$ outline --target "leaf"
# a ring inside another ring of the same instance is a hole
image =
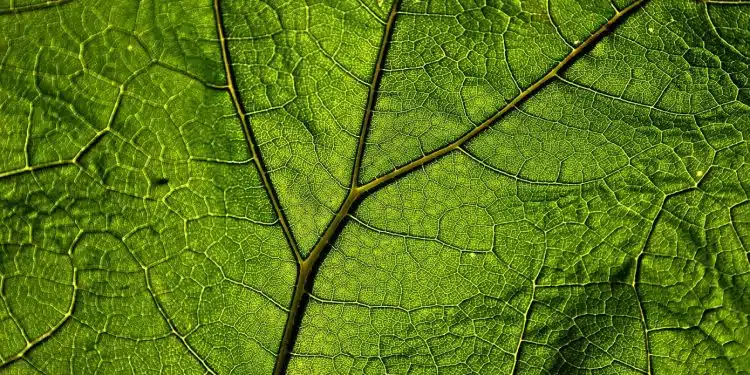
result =
[[[0,0],[0,273],[0,373],[240,373],[244,374],[415,373],[549,373],[736,374],[750,369],[750,257],[750,147],[750,6],[745,0],[487,1],[352,0],[340,1],[171,0],[167,1]]]

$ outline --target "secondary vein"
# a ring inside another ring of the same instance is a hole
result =
[[[357,187],[362,159],[363,157],[367,134],[372,118],[377,95],[383,71],[385,60],[390,44],[391,39],[400,1],[396,0],[393,4],[387,21],[385,27],[378,55],[371,82],[365,111],[358,139],[358,146],[352,174],[351,187],[353,189]]]
[[[73,0],[52,0],[48,1],[39,3],[26,5],[10,7],[11,8],[0,9],[0,15],[7,14],[16,14],[43,9],[65,4],[70,2]]]
[[[220,0],[214,0],[213,4],[221,50],[223,64],[227,81],[227,87],[235,109],[240,120],[245,138],[251,152],[252,158],[263,185],[271,201],[274,210],[277,216],[287,242],[291,249],[298,264],[302,262],[303,258],[291,231],[290,227],[279,202],[279,200],[268,175],[267,169],[262,160],[257,143],[247,118],[246,112],[240,99],[236,89],[236,84],[230,60],[229,52],[225,35],[222,15],[220,5]]]
[[[76,304],[77,299],[76,298],[79,288],[77,282],[77,275],[78,269],[75,267],[72,268],[72,283],[73,289],[69,305],[67,310],[59,321],[48,330],[34,339],[29,341],[25,332],[21,331],[26,339],[26,345],[17,353],[5,359],[0,358],[0,371],[8,367],[12,364],[22,359],[25,359],[28,353],[46,341],[62,328],[66,323],[72,319]],[[0,279],[0,287],[2,287],[3,279]],[[22,329],[19,325],[18,329]],[[15,322],[15,317],[13,319]]]
[[[524,101],[532,96],[572,63],[590,47],[596,44],[599,40],[616,26],[619,21],[645,4],[649,0],[638,0],[617,13],[577,47],[573,49],[570,53],[544,76],[518,95],[511,101],[482,123],[453,142],[427,154],[422,157],[400,167],[363,185],[359,188],[363,194],[384,185],[414,170],[455,150],[487,129]]]

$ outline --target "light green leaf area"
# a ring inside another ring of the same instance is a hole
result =
[[[744,0],[507,0],[317,0],[295,1],[267,0],[0,0],[0,374],[40,374],[749,374],[750,367],[750,3]]]

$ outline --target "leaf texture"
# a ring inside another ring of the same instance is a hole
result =
[[[175,374],[747,374],[750,370],[750,145],[750,4],[744,0],[522,0],[286,0],[0,0],[0,289],[0,374],[164,373]]]

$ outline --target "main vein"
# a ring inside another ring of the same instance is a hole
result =
[[[247,118],[246,112],[237,92],[236,87],[236,81],[234,77],[224,30],[223,19],[220,6],[220,0],[214,0],[213,3],[218,35],[221,47],[222,60],[224,65],[227,82],[227,87],[237,114],[240,119],[244,136],[251,152],[252,158],[263,185],[271,201],[274,210],[277,216],[287,242],[291,248],[298,265],[303,259],[280,204],[278,197],[272,185],[265,166],[261,157],[257,143]]]

